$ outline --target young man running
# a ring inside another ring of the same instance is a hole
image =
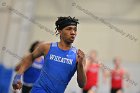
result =
[[[32,63],[34,59],[43,55],[44,55],[45,59],[44,60],[45,63],[44,64],[40,75],[39,78],[34,85],[31,91],[31,93],[64,93],[65,89],[77,69],[77,80],[79,87],[83,88],[86,82],[86,77],[84,69],[85,59],[85,54],[79,49],[77,50],[74,46],[73,48],[72,44],[74,41],[77,34],[77,28],[78,20],[74,18],[68,17],[59,17],[55,24],[57,30],[60,35],[60,42],[50,43],[43,43],[30,54],[24,58],[22,64],[13,81],[13,88],[16,89],[20,89],[22,84],[21,83],[21,77],[24,72]]]

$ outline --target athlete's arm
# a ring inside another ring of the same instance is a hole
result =
[[[25,70],[29,67],[30,67],[34,60],[35,59],[43,55],[48,53],[50,45],[51,44],[42,43],[44,44],[42,44],[38,47],[31,53],[25,57],[23,59],[20,63],[21,63],[21,65],[19,71],[16,73],[20,74],[23,74]]]
[[[78,50],[77,57],[77,81],[80,88],[83,88],[85,86],[86,82],[86,76],[84,68],[86,62],[85,58],[85,54],[80,50]]]
[[[125,70],[124,71],[124,77],[130,78],[130,77],[129,73]]]
[[[15,67],[15,71],[17,72],[19,70],[22,63],[17,64]],[[29,54],[24,55],[24,56],[21,61],[22,62],[22,60]]]
[[[131,80],[130,79],[130,75],[125,69],[124,72],[123,78],[127,81]],[[126,86],[128,87],[129,86],[127,82]]]
[[[130,78],[130,76],[128,72],[124,69],[123,70],[123,77],[124,81],[127,81],[124,83],[124,87],[129,88],[130,86],[129,82]],[[133,84],[133,83],[132,82],[132,84]]]
[[[89,59],[89,58],[84,59],[86,60],[85,67],[84,66],[85,72],[86,72],[91,64],[90,60]]]
[[[21,68],[19,67],[23,64],[21,62],[24,62],[23,59],[26,59],[24,58],[30,54],[28,53],[25,55],[24,56],[21,61],[20,63],[16,65],[15,70],[16,71],[17,71]],[[40,45],[43,46],[45,46],[43,44],[47,43],[43,41],[41,41],[38,46],[40,46]],[[41,44],[42,44],[43,45],[41,45]]]
[[[24,72],[24,70],[25,72],[27,68],[30,67],[34,60],[34,59],[39,57],[43,55],[48,53],[50,46],[50,44],[42,43],[44,44],[39,45],[39,47],[37,47],[34,51],[23,58],[20,63],[21,63],[18,71],[14,78],[13,83],[14,84],[12,84],[14,89],[16,90],[17,89],[21,89],[22,85],[21,81],[21,77]]]

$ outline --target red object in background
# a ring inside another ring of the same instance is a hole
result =
[[[84,88],[84,90],[88,90],[93,86],[97,86],[98,80],[99,66],[99,64],[92,64],[92,66],[91,64],[87,70],[86,74],[87,78],[87,82]]]
[[[120,71],[112,70],[111,75],[112,79],[111,80],[111,84],[112,86],[110,87],[115,88],[122,88],[123,80],[124,70],[122,69],[118,70]]]

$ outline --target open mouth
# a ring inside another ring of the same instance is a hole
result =
[[[74,40],[75,38],[75,36],[73,36],[70,38]]]

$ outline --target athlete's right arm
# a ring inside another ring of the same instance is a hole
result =
[[[37,47],[34,51],[23,58],[20,63],[21,63],[20,67],[15,77],[14,76],[13,84],[13,88],[16,89],[20,89],[22,85],[21,83],[21,79],[20,81],[22,75],[28,68],[29,67],[31,66],[35,58],[37,58],[43,55],[46,55],[48,53],[50,46],[50,44],[42,43],[44,44],[39,45],[39,47]]]
[[[49,44],[45,44],[47,43],[43,44],[45,43],[42,44],[38,47],[31,53],[25,57],[23,59],[21,63],[21,66],[18,72],[16,73],[21,74],[23,74],[28,67],[30,67],[34,60],[35,59],[43,55],[48,53],[49,48]]]
[[[17,72],[19,70],[22,63],[20,63],[15,66],[15,71]],[[28,55],[29,53],[25,55],[22,59]]]

